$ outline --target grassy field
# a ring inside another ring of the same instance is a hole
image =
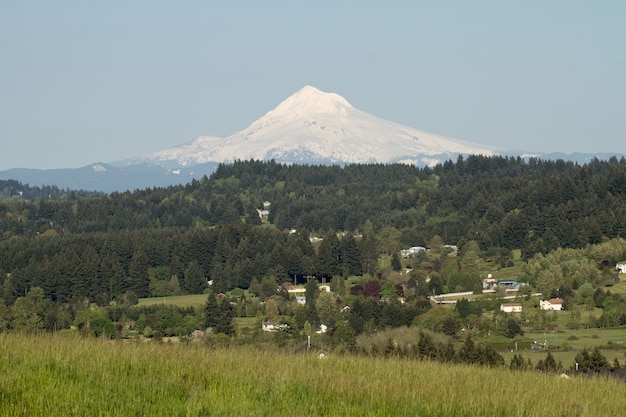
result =
[[[614,285],[608,288],[608,290],[612,293],[618,294],[622,294],[622,295],[626,294],[626,283],[625,278],[626,280],[626,275],[622,274],[620,276],[620,283]]]
[[[175,305],[181,307],[200,306],[206,303],[207,299],[207,294],[193,294],[191,295],[187,295],[173,296],[163,297],[145,298],[139,299],[138,305],[142,306],[157,305],[162,304]]]
[[[65,336],[29,336],[2,333],[0,337],[0,416],[26,415],[31,416],[92,416],[372,416],[621,416],[626,408],[626,396],[609,394],[624,392],[624,383],[615,380],[574,378],[567,380],[554,375],[412,361],[393,358],[376,358],[332,355],[322,360],[315,354],[299,354],[268,352],[250,348],[208,349],[201,344],[183,344],[112,341]]]
[[[543,332],[526,332],[522,338],[517,338],[519,352],[525,359],[530,359],[535,366],[538,361],[546,358],[547,351],[539,350],[531,350],[530,346],[542,347],[545,342],[555,360],[562,363],[565,369],[569,369],[574,366],[576,354],[585,348],[590,349],[598,347],[611,364],[616,357],[623,364],[625,359],[626,345],[626,331],[622,329],[586,329],[559,331],[553,332],[549,331]],[[508,364],[514,354],[515,341],[506,338],[509,351],[502,350],[500,344],[495,344]]]

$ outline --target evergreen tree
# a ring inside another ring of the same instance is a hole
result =
[[[515,337],[517,335],[523,336],[524,333],[519,323],[515,318],[511,317],[510,316],[507,320],[506,333],[506,337],[511,338],[511,339]]]
[[[418,353],[418,357],[421,359],[427,359],[431,360],[435,359],[437,355],[437,351],[436,346],[431,335],[428,333],[420,331],[417,345]]]
[[[495,349],[491,344],[485,343],[481,343],[477,348],[476,352],[477,358],[477,363],[482,365],[494,367],[504,365],[504,359]]]
[[[319,246],[317,258],[317,267],[318,275],[330,279],[332,276],[341,274],[341,270],[340,243],[335,232],[332,231],[325,234]]]
[[[378,256],[378,248],[379,244],[378,239],[374,236],[373,233],[369,234],[365,233],[359,244],[361,256],[361,269],[362,273],[372,274],[376,271]]]
[[[346,348],[350,351],[354,350],[356,346],[356,332],[350,325],[347,321],[343,320],[337,322],[333,335],[333,340],[336,346],[342,346]]]
[[[460,361],[464,363],[470,364],[474,364],[479,362],[479,352],[478,352],[472,337],[469,333],[466,338],[464,343],[460,349],[458,355]]]
[[[202,269],[197,261],[193,260],[189,264],[185,270],[184,275],[184,283],[185,289],[188,293],[193,294],[201,294],[205,290],[207,286],[207,282]]]
[[[398,254],[394,252],[391,257],[391,267],[393,271],[399,272],[402,268],[401,262]]]
[[[460,330],[460,326],[456,318],[449,316],[444,319],[443,326],[443,333],[449,336],[453,336]]]
[[[143,251],[139,251],[133,254],[129,270],[129,277],[130,284],[128,289],[133,291],[140,298],[149,296],[149,281],[148,270],[149,264],[147,255]]]
[[[455,351],[454,345],[451,339],[447,339],[449,340],[445,343],[439,343],[437,349],[437,359],[442,362],[451,362],[457,359],[457,355]]]
[[[561,367],[560,364],[559,366],[550,352],[548,352],[546,358],[543,363],[546,371],[549,372],[556,372],[560,371]]]
[[[361,253],[356,240],[352,234],[348,233],[341,238],[340,245],[341,260],[343,277],[347,277],[357,275],[361,275]]]
[[[516,353],[511,359],[510,366],[508,367],[512,370],[523,370],[527,369],[527,363],[526,363],[521,355]]]
[[[575,361],[578,365],[578,370],[591,373],[598,372],[609,369],[609,364],[606,358],[600,351],[598,347],[595,347],[591,352],[586,348],[585,348],[575,356]]]
[[[225,334],[229,336],[234,336],[235,332],[234,322],[235,312],[230,302],[227,297],[223,297],[219,305],[219,319],[217,324],[215,328],[216,333],[221,333]]]
[[[211,328],[215,329],[218,325],[220,318],[220,307],[218,303],[217,297],[211,292],[207,295],[207,300],[204,306],[203,311],[203,319],[202,323],[204,328]]]
[[[357,335],[363,332],[365,323],[365,319],[364,306],[362,302],[361,297],[356,297],[351,306],[348,318],[348,321],[350,325],[355,331]]]
[[[465,319],[468,315],[472,314],[472,307],[469,300],[465,298],[461,298],[456,302],[455,307],[456,310],[460,318]]]

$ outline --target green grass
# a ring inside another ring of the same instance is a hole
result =
[[[496,280],[509,279],[519,279],[521,272],[521,264],[518,265],[501,269],[496,271],[491,272],[493,276]]]
[[[612,293],[617,294],[626,295],[626,283],[624,280],[626,275],[622,274],[620,276],[621,282],[605,289],[609,290]]]
[[[326,359],[318,359],[316,355],[263,351],[245,347],[209,350],[201,344],[180,344],[113,341],[73,337],[47,336],[38,337],[2,333],[0,339],[0,416],[83,416],[88,415],[111,416],[438,416],[621,416],[626,406],[626,396],[610,394],[623,392],[625,383],[613,380],[576,378],[567,380],[551,375],[397,359],[331,355]]]
[[[193,294],[189,295],[171,296],[165,297],[143,298],[139,299],[138,305],[142,306],[159,305],[167,304],[168,305],[175,305],[180,307],[184,307],[197,306],[205,304],[207,299],[207,294]]]
[[[518,337],[514,340],[508,339],[500,340],[493,336],[488,340],[498,349],[508,363],[515,352],[515,341],[518,341],[518,352],[526,359],[530,359],[535,366],[538,361],[546,359],[547,351],[535,351],[531,349],[532,344],[542,348],[545,342],[556,362],[560,361],[565,369],[573,369],[576,354],[586,348],[591,349],[598,347],[610,363],[617,359],[624,364],[626,349],[626,332],[623,328],[607,329],[589,328],[591,329],[561,329],[554,331],[526,331],[523,337]]]

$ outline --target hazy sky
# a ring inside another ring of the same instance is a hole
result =
[[[626,4],[623,0],[503,1],[162,1],[16,1],[0,1],[0,170],[16,167],[41,168],[71,168],[95,162],[112,162],[181,144],[201,135],[228,135],[244,128],[305,85],[340,94],[356,107],[379,117],[438,134],[504,148],[546,152],[626,152]]]

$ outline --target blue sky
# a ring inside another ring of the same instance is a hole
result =
[[[379,1],[309,2],[289,1],[130,1],[6,1],[0,3],[0,170],[17,167],[44,168],[80,167],[94,162],[112,162],[181,144],[201,135],[228,135],[244,128],[306,84],[343,95],[354,106],[371,114],[430,132],[507,149],[521,149],[539,152],[626,152],[626,1]]]

